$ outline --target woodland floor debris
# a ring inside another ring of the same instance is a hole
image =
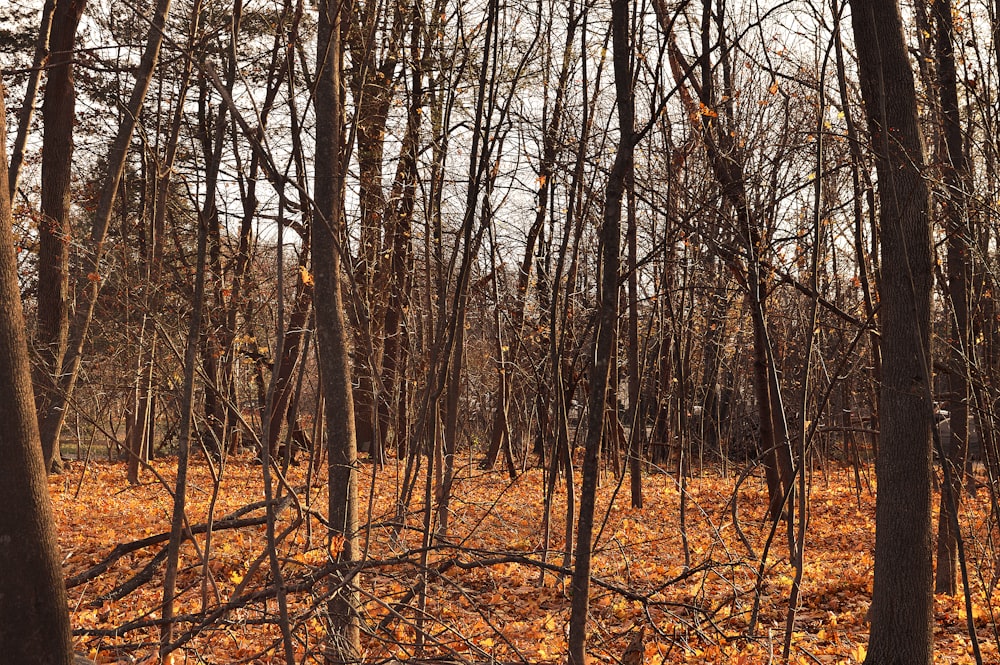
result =
[[[423,490],[417,492],[402,522],[396,518],[400,470],[391,464],[376,473],[365,463],[360,484],[364,506],[371,491],[367,565],[360,574],[366,662],[444,658],[451,661],[555,663],[565,661],[568,577],[562,574],[565,494],[553,498],[551,552],[542,557],[543,475],[533,469],[514,482],[467,466],[458,477],[449,538],[431,548],[426,569],[421,568]],[[752,560],[737,534],[730,508],[734,479],[708,471],[689,480],[688,533],[691,567],[685,570],[679,523],[677,484],[669,474],[646,478],[647,507],[635,511],[614,477],[606,475],[600,490],[589,652],[600,662],[617,663],[639,629],[645,625],[645,663],[764,663],[779,662],[792,574],[781,524],[771,545],[764,579],[757,585],[758,558]],[[123,463],[70,463],[67,473],[50,479],[66,576],[84,579],[69,590],[76,649],[100,663],[156,661],[158,603],[162,602],[162,569],[154,559],[161,545],[155,536],[169,529],[171,495],[159,482],[127,487]],[[267,567],[258,563],[264,550],[263,497],[260,468],[247,459],[231,459],[224,468],[212,519],[237,513],[243,526],[214,531],[207,566],[202,559],[214,482],[205,463],[192,464],[188,519],[196,538],[183,546],[176,634],[186,639],[173,655],[175,663],[279,663],[276,603]],[[812,475],[803,596],[794,627],[792,657],[794,663],[852,664],[864,659],[872,568],[874,496],[865,490],[857,494],[853,472],[829,467]],[[278,517],[278,533],[289,530],[280,547],[300,662],[320,662],[324,632],[320,608],[337,545],[325,543],[323,526],[309,511],[324,511],[326,496],[322,482],[306,491],[306,466],[290,468],[287,483],[297,497]],[[994,610],[996,573],[988,553],[989,492],[964,501],[962,518],[974,587],[973,615],[986,662],[998,661]],[[936,598],[935,646],[937,663],[968,663],[970,647],[962,598]],[[762,478],[743,483],[738,501],[739,524],[758,557],[771,528],[765,519],[767,493]],[[147,538],[152,545],[124,553],[97,575],[86,575],[119,545]],[[754,636],[746,633],[758,587],[760,611]],[[151,574],[120,598],[121,588],[145,567]],[[157,462],[157,472],[172,486],[171,464]],[[422,589],[427,591],[423,615],[418,605]],[[256,511],[239,511],[257,502]],[[422,652],[416,636],[424,633]]]

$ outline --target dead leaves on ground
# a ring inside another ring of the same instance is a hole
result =
[[[439,657],[456,660],[554,663],[565,661],[569,581],[562,573],[566,496],[557,492],[551,510],[549,552],[543,554],[543,475],[533,470],[511,484],[499,475],[463,468],[456,483],[448,544],[431,549],[421,568],[423,504],[416,498],[402,522],[395,517],[402,470],[389,465],[372,479],[372,466],[362,466],[362,510],[371,505],[370,524],[363,532],[371,565],[361,575],[357,585],[363,604],[365,659],[373,662]],[[685,568],[677,485],[669,475],[651,475],[645,482],[646,507],[635,511],[613,477],[605,477],[598,504],[599,536],[595,551],[589,647],[594,662],[617,663],[626,653],[630,663],[780,663],[792,570],[781,528],[772,544],[763,581],[757,582],[758,559],[751,559],[738,538],[728,505],[734,480],[707,473],[689,480],[686,525],[691,568]],[[868,630],[865,622],[872,569],[874,496],[855,490],[852,473],[832,470],[812,478],[803,593],[792,637],[791,663],[847,665],[863,661]],[[266,561],[256,564],[265,550],[264,526],[214,532],[206,566],[204,534],[183,546],[176,614],[188,617],[176,629],[198,633],[172,656],[174,663],[281,663],[276,603],[272,598],[234,608],[221,620],[198,632],[200,618],[235,598],[272,584]],[[172,503],[169,490],[157,481],[129,488],[122,464],[71,463],[66,473],[50,481],[67,577],[79,574],[102,560],[116,545],[167,531]],[[98,601],[150,562],[157,548],[148,548],[123,556],[107,572],[69,591],[77,648],[100,662],[155,662],[162,570],[158,568],[150,581],[119,600]],[[298,662],[320,662],[324,631],[321,594],[326,580],[305,592],[310,575],[320,575],[340,546],[326,542],[321,523],[294,507],[282,513],[276,529],[292,528],[279,547],[285,584],[301,582],[303,591],[288,595]],[[204,523],[214,499],[214,520],[264,498],[260,467],[242,458],[226,464],[217,496],[207,466],[196,462],[190,472],[188,525]],[[962,598],[937,597],[936,639],[937,663],[968,662],[971,650]],[[744,483],[739,498],[739,524],[758,556],[768,535],[763,483]],[[969,553],[985,548],[989,499],[983,496],[965,503]],[[986,660],[997,662],[992,616],[979,582],[972,610]],[[321,482],[306,490],[305,466],[291,469],[287,485],[298,489],[298,506],[325,514],[326,494]],[[97,634],[138,621],[150,624],[119,635]],[[757,592],[761,597],[754,635],[747,634]],[[169,461],[155,465],[167,484],[174,482]],[[645,626],[641,660],[633,637]],[[426,605],[417,606],[425,582]],[[993,566],[982,577],[989,587]]]

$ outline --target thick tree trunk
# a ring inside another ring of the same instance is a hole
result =
[[[316,108],[316,137],[314,197],[316,208],[311,226],[317,339],[322,387],[325,398],[326,437],[328,442],[330,540],[340,546],[337,559],[344,567],[340,579],[333,582],[328,608],[330,625],[326,656],[327,663],[357,663],[360,658],[360,629],[357,594],[349,570],[360,555],[358,536],[357,456],[348,337],[342,299],[340,238],[343,224],[342,211],[344,192],[343,133],[344,123],[341,24],[343,6],[336,0],[321,0],[318,9]]]
[[[0,554],[0,660],[21,665],[70,665],[73,660],[66,592],[60,563],[32,394],[25,325],[18,283],[7,168],[4,92],[0,85],[0,428],[4,433],[0,442]]]
[[[914,84],[897,0],[852,0],[852,17],[862,88],[878,175],[882,250],[881,309],[883,373],[880,440],[876,466],[878,482],[875,560],[870,639],[865,665],[929,665],[932,661],[931,471],[930,336],[931,254],[928,190],[922,175],[926,155],[918,123]]]
[[[38,228],[38,247],[37,328],[35,342],[38,361],[34,369],[34,381],[36,408],[39,414],[47,413],[59,389],[58,377],[66,350],[69,324],[69,251],[72,239],[71,208],[71,179],[75,114],[75,89],[72,65],[77,28],[87,0],[57,0],[52,17],[49,65],[42,109],[43,129],[42,152],[41,207],[42,219]],[[57,446],[52,455],[53,463],[57,468],[62,465]]]
[[[101,259],[119,187],[124,171],[128,149],[157,62],[171,0],[157,0],[144,51],[136,72],[136,80],[121,124],[109,151],[107,176],[103,185],[92,227],[83,268],[77,287],[78,305],[70,327],[69,340],[60,375],[59,391],[46,411],[38,414],[43,453],[49,467],[58,452],[58,442],[68,406],[76,385],[84,347],[95,310],[101,279]]]

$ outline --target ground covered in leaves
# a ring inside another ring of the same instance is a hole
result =
[[[544,540],[544,475],[531,470],[511,482],[505,475],[464,465],[455,485],[448,536],[425,540],[423,505],[428,496],[424,468],[407,509],[398,510],[404,469],[393,462],[373,474],[373,466],[363,463],[360,483],[366,560],[356,581],[363,608],[362,632],[366,661],[553,663],[565,661],[569,599],[564,554],[566,490],[554,493],[548,547]],[[624,654],[642,627],[644,663],[781,663],[794,569],[789,563],[787,530],[783,524],[774,532],[766,519],[763,480],[752,476],[740,483],[735,512],[732,503],[736,478],[708,470],[686,481],[682,529],[680,491],[674,476],[656,473],[645,478],[645,508],[631,509],[627,485],[606,474],[599,496],[589,646],[593,662],[638,664],[637,653]],[[123,464],[74,462],[50,481],[68,587],[77,650],[102,663],[154,663],[161,626],[163,560],[172,505],[173,468],[167,460],[153,464],[159,480],[147,471],[140,486],[128,487]],[[275,577],[266,557],[262,470],[249,459],[233,459],[214,472],[202,460],[191,465],[187,523],[194,534],[182,547],[172,663],[283,663]],[[866,475],[827,466],[811,473],[803,585],[789,640],[791,663],[848,664],[863,661],[868,630],[865,623],[873,565],[874,501]],[[320,518],[327,512],[323,471],[310,476],[305,464],[288,470],[277,520],[278,555],[296,662],[320,662],[325,631],[323,611],[338,544],[327,542]],[[997,580],[987,490],[962,506],[974,620],[985,663],[998,661],[993,595]],[[962,598],[936,597],[936,662],[970,663],[972,650]]]

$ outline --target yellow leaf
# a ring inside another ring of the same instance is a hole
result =
[[[308,270],[303,266],[299,266],[300,279],[305,286],[314,286],[314,278]]]

